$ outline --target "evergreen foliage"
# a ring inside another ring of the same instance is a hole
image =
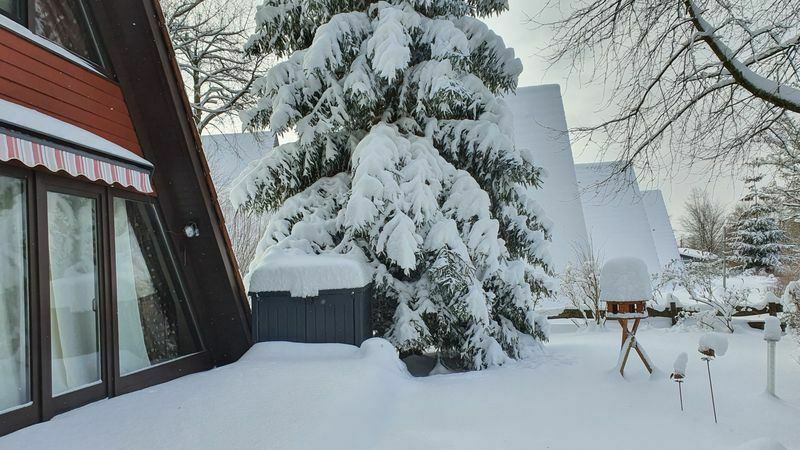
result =
[[[550,294],[549,259],[546,248],[550,227],[531,194],[540,184],[541,173],[531,152],[514,146],[511,115],[498,95],[515,90],[522,67],[514,52],[478,18],[507,10],[507,0],[267,0],[257,10],[257,29],[246,49],[253,54],[273,53],[285,59],[256,84],[260,99],[257,106],[241,116],[248,129],[268,128],[280,134],[295,130],[298,140],[279,146],[243,174],[230,194],[235,205],[274,213],[258,252],[263,256],[285,248],[310,254],[334,252],[361,258],[375,269],[376,299],[374,323],[403,353],[418,353],[432,347],[474,369],[500,365],[546,338],[546,320],[534,312],[537,299]]]
[[[777,211],[773,200],[766,190],[759,191],[758,183],[763,180],[763,175],[745,179],[749,191],[741,200],[743,206],[738,215],[731,234],[731,244],[734,260],[745,270],[751,269],[760,272],[772,273],[781,267],[781,253],[787,248],[784,243],[786,236],[777,217]]]

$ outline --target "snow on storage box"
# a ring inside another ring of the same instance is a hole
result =
[[[342,343],[358,345],[372,335],[369,322],[372,274],[368,267],[360,261],[346,255],[312,255],[293,253],[286,251],[273,251],[255,264],[249,275],[249,289],[253,312],[252,334],[255,342],[272,341],[283,341],[325,343]]]
[[[544,169],[545,175],[541,189],[535,190],[535,198],[553,224],[551,228],[552,242],[549,248],[552,258],[553,268],[556,273],[561,273],[569,263],[576,263],[575,249],[584,245],[587,241],[587,231],[580,199],[572,151],[570,144],[566,119],[559,85],[543,85],[518,88],[515,94],[504,98],[513,115],[515,145],[521,148],[530,149],[535,157],[535,163]]]
[[[619,257],[635,257],[643,260],[651,274],[661,273],[661,267],[650,227],[634,172],[631,168],[620,175],[616,174],[617,165],[616,161],[575,165],[588,235],[602,262]]]

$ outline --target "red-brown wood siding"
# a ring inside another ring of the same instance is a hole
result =
[[[112,81],[64,58],[0,26],[0,98],[23,105],[87,130],[140,155],[142,152],[121,89]]]

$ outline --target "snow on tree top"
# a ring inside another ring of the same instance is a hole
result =
[[[604,264],[600,276],[600,295],[602,301],[636,301],[649,300],[652,296],[652,287],[647,265],[640,258],[622,257],[610,260]]]
[[[372,281],[372,273],[368,266],[354,257],[340,254],[330,254],[310,255],[297,250],[281,249],[270,252],[254,264],[249,275],[249,292],[288,292],[294,297],[310,297],[318,295],[320,290],[348,289],[364,287]]]

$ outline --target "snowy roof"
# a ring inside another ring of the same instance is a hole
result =
[[[555,272],[560,272],[571,262],[575,260],[575,248],[587,243],[587,233],[580,198],[564,109],[559,85],[549,85],[522,87],[517,89],[516,94],[504,98],[513,115],[514,120],[515,146],[530,149],[535,156],[535,163],[545,169],[546,175],[542,188],[536,191],[535,197],[552,223],[552,243],[549,248]]]
[[[640,258],[625,257],[611,259],[602,266],[600,277],[600,300],[605,301],[634,301],[649,300],[652,296],[652,287],[647,265]]]
[[[661,266],[642,198],[633,169],[629,169],[621,174],[616,174],[618,167],[616,161],[575,165],[576,173],[588,233],[595,250],[603,261],[621,257],[635,257],[643,260],[652,274],[661,273]]]
[[[658,190],[649,190],[642,192],[645,210],[652,233],[657,253],[661,267],[665,268],[672,262],[680,259],[678,248],[673,229],[671,224],[662,193]]]
[[[268,132],[258,133],[239,133],[204,135],[201,138],[213,179],[217,187],[227,185],[235,178],[252,162],[259,159],[266,153],[272,149],[274,142],[274,136]]]
[[[680,248],[678,249],[680,256],[695,260],[705,261],[714,260],[718,258],[718,256],[712,253],[694,249],[688,248]]]
[[[15,103],[0,99],[0,122],[22,129],[53,138],[57,140],[66,142],[101,153],[114,159],[130,162],[143,167],[152,168],[152,164],[143,158],[128,150],[89,131],[40,112]]]

